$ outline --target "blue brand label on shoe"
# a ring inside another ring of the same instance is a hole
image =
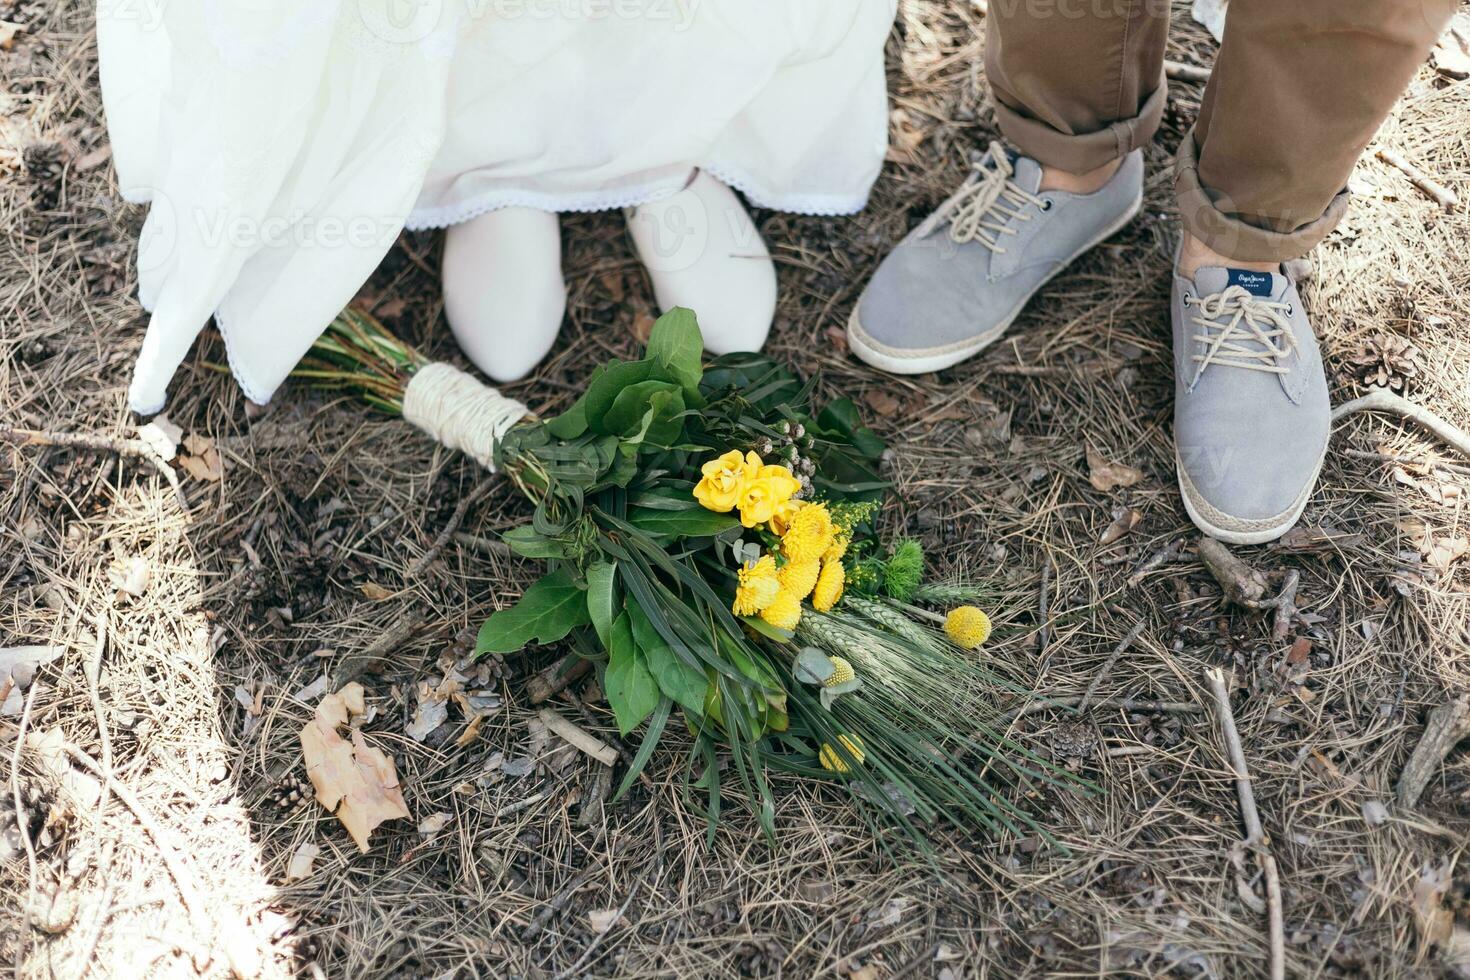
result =
[[[1237,285],[1254,295],[1264,297],[1272,296],[1273,277],[1271,273],[1260,272],[1231,268],[1228,271],[1227,286]]]

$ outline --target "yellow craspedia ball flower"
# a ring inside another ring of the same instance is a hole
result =
[[[768,554],[755,562],[742,567],[738,573],[738,585],[732,609],[736,615],[747,616],[756,614],[771,604],[779,594],[781,586],[774,558]]]
[[[811,599],[813,607],[822,612],[830,611],[841,598],[845,584],[845,570],[840,560],[824,562]]]
[[[760,618],[771,625],[784,630],[794,630],[800,621],[801,613],[800,598],[782,590],[773,601],[760,612]]]
[[[799,562],[788,561],[778,572],[782,591],[792,595],[798,600],[804,599],[811,594],[818,582],[821,569],[820,562],[814,559],[809,561]]]
[[[818,561],[833,544],[836,534],[829,511],[823,503],[809,503],[798,511],[790,520],[782,539],[782,553],[789,562]]]
[[[752,453],[753,465],[748,463],[747,457],[737,450],[731,450],[718,458],[704,463],[701,468],[702,478],[693,491],[694,498],[705,508],[720,513],[727,513],[736,507],[744,493],[751,477],[761,468],[760,459]]]
[[[978,608],[966,605],[955,608],[946,617],[944,628],[951,640],[964,649],[976,649],[990,637],[992,626],[989,617]]]
[[[823,768],[841,774],[849,773],[850,769],[848,762],[831,744],[823,743],[819,755],[819,761]],[[854,762],[861,764],[865,758],[861,740],[855,735],[840,735],[838,740]]]
[[[853,680],[856,676],[855,671],[849,662],[840,656],[830,656],[829,659],[834,668],[834,673],[823,683],[823,687],[833,687]]]

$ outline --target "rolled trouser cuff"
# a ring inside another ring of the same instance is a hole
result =
[[[1166,82],[1161,74],[1158,85],[1135,116],[1110,123],[1106,128],[1089,133],[1071,134],[1064,133],[1039,120],[1026,116],[997,100],[994,104],[996,118],[1003,136],[1024,154],[1046,165],[1074,174],[1088,173],[1150,142],[1160,125],[1167,98]]]
[[[1319,244],[1336,225],[1346,211],[1349,195],[1345,189],[1334,196],[1323,213],[1287,231],[1263,227],[1234,211],[1228,194],[1206,187],[1200,179],[1197,147],[1192,129],[1182,140],[1176,156],[1174,184],[1178,211],[1185,230],[1213,251],[1232,259],[1254,262],[1283,262],[1303,255]],[[1294,216],[1282,216],[1282,223]]]

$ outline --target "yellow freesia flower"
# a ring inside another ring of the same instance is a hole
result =
[[[823,768],[841,774],[846,774],[851,770],[848,762],[831,744],[825,743],[820,748],[819,761]],[[855,735],[839,735],[838,740],[846,750],[853,762],[860,764],[864,761],[865,757],[861,740]]]
[[[944,625],[945,631],[953,642],[962,648],[972,650],[982,645],[990,637],[992,626],[989,617],[977,607],[965,605],[956,608],[947,615]]]
[[[754,476],[749,480],[739,500],[740,517],[743,527],[750,528],[769,522],[775,514],[778,508],[787,503],[800,488],[800,484],[784,466],[767,465],[758,467]]]
[[[802,508],[806,506],[806,502],[798,499],[788,499],[786,502],[777,507],[769,524],[770,531],[779,537],[785,534],[791,520]]]
[[[794,630],[799,622],[801,615],[800,599],[789,593],[782,591],[773,602],[760,612],[760,617],[767,623],[780,629],[788,630]]]
[[[701,468],[702,478],[693,490],[693,495],[704,508],[721,513],[727,513],[736,507],[745,491],[753,472],[758,471],[761,464],[753,452],[750,456],[755,458],[753,467],[738,450],[732,450],[716,459],[705,462]]]
[[[802,600],[811,594],[818,581],[820,573],[820,562],[813,560],[804,562],[787,562],[778,573],[782,591],[795,596],[797,600]]]
[[[771,604],[782,590],[773,556],[765,555],[755,562],[747,564],[738,571],[738,585],[732,609],[734,614],[742,616],[754,615]]]
[[[782,539],[782,553],[789,562],[800,562],[818,560],[833,544],[836,534],[830,515],[825,505],[820,503],[808,503],[791,518]]]
[[[812,605],[817,611],[828,612],[841,598],[845,584],[845,571],[841,561],[828,561],[823,564],[812,595]]]

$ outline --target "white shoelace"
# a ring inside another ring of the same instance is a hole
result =
[[[1235,284],[1222,291],[1197,298],[1185,297],[1185,307],[1196,307],[1201,311],[1190,319],[1199,330],[1193,339],[1207,345],[1206,352],[1191,357],[1197,365],[1195,381],[1213,364],[1278,374],[1288,374],[1290,369],[1277,362],[1298,348],[1290,323],[1291,305],[1258,297]]]
[[[1035,212],[1030,207],[1046,210],[1049,206],[1044,199],[1023,189],[1012,180],[1015,170],[1002,145],[992,140],[976,172],[929,217],[919,231],[921,238],[948,221],[949,236],[957,245],[977,241],[998,254],[1007,250],[999,244],[1000,236],[1017,234],[1017,230],[1009,225],[1010,220],[1030,221]]]

